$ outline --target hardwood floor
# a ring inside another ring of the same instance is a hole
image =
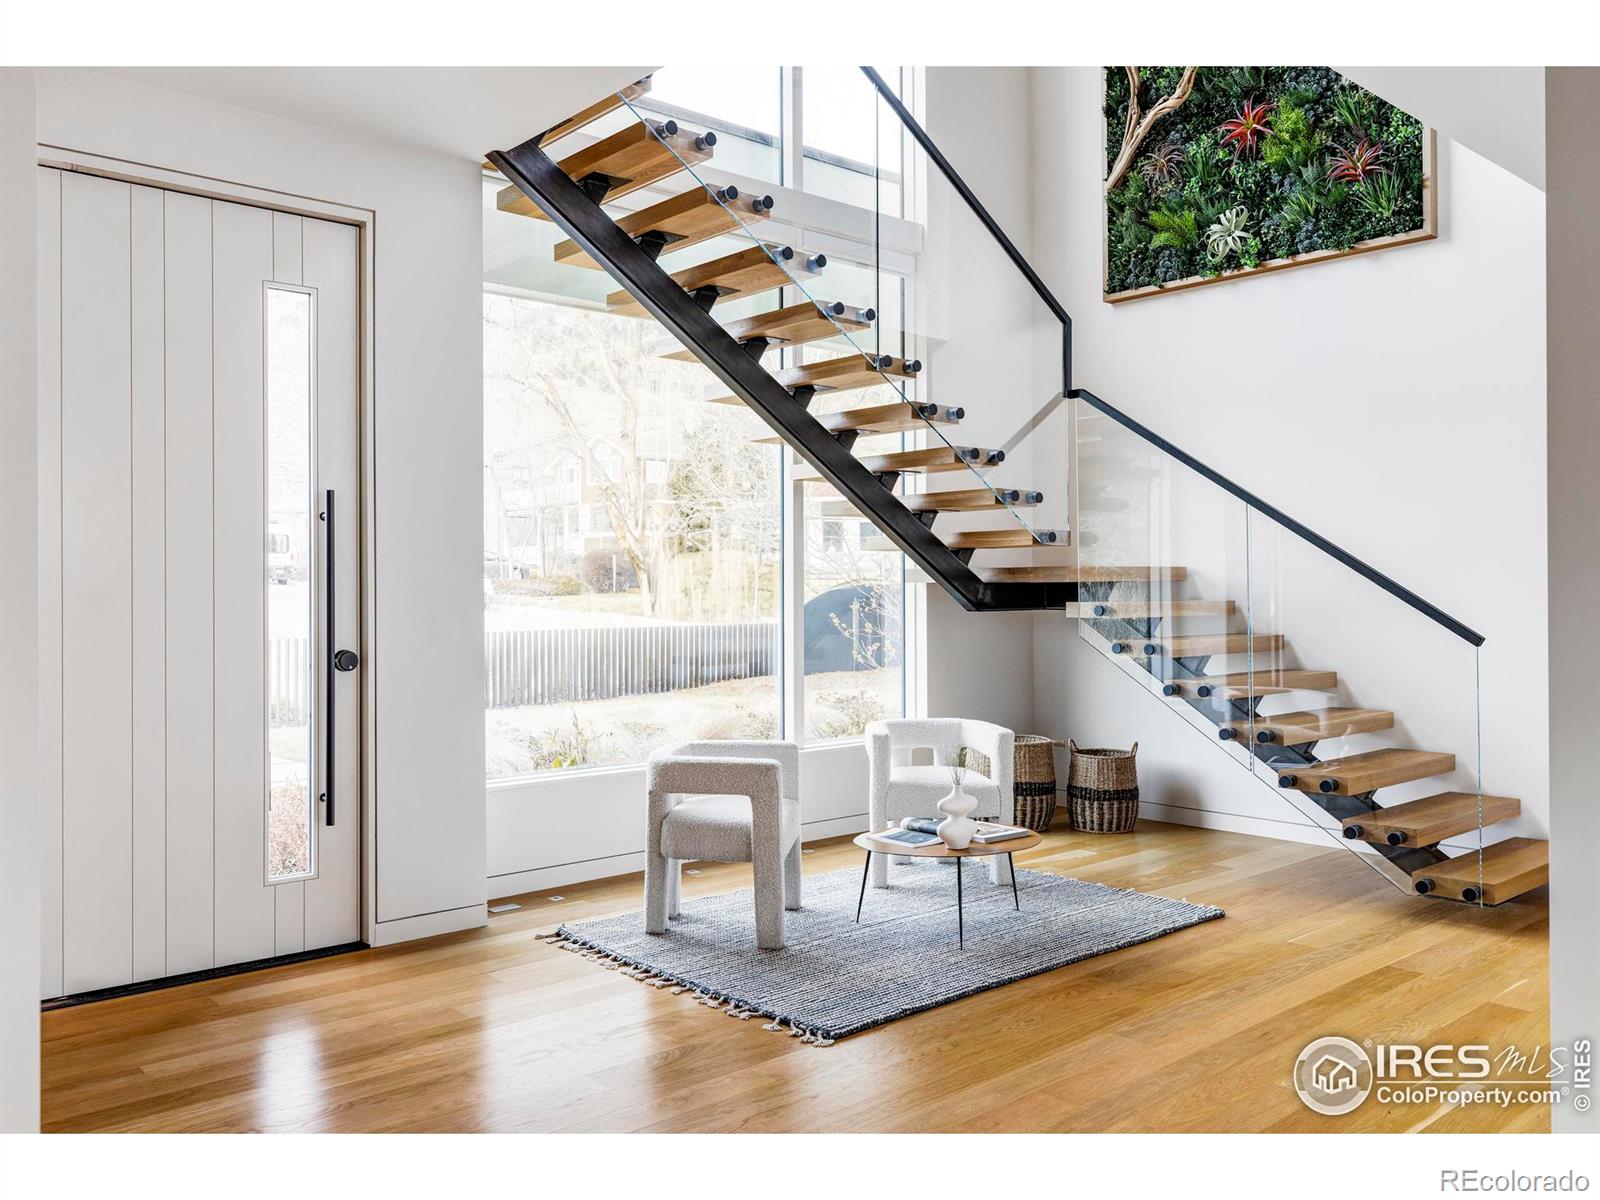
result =
[[[494,918],[486,929],[44,1014],[44,1118],[46,1130],[835,1131],[1262,1131],[1549,1130],[1547,1108],[1366,1104],[1345,1118],[1320,1117],[1302,1106],[1288,1080],[1296,1055],[1313,1037],[1540,1046],[1548,1044],[1545,889],[1490,911],[1404,897],[1346,852],[1143,821],[1131,836],[1052,833],[1021,865],[1222,906],[1227,918],[991,991],[817,1049],[729,1018],[532,939],[559,922],[640,907],[638,875],[521,897],[523,910]],[[748,884],[748,867],[710,865],[685,880],[685,898]],[[859,851],[840,838],[807,853],[807,873],[859,866]],[[987,1047],[969,1060],[959,1046],[980,1033]]]

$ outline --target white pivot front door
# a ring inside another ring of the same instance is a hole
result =
[[[45,997],[68,995],[359,941],[360,937],[360,663],[330,669],[335,651],[360,648],[358,231],[356,227],[83,174],[41,168],[41,420],[45,757]]]

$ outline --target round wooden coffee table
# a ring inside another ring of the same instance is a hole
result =
[[[1006,855],[1013,889],[1014,907],[1020,912],[1020,898],[1017,887],[1013,853],[1040,845],[1043,836],[1033,830],[1023,836],[986,844],[974,843],[965,849],[957,850],[946,846],[942,841],[913,845],[884,840],[881,834],[869,832],[857,836],[853,843],[867,851],[855,921],[859,922],[873,854],[955,859],[958,919],[958,946],[964,947],[964,927],[962,881],[962,860],[975,857],[991,857],[1001,854]],[[895,827],[882,832],[895,832]]]

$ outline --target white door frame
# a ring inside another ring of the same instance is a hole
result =
[[[376,760],[376,579],[374,418],[375,414],[373,308],[376,213],[369,209],[160,168],[149,165],[42,143],[37,146],[37,165],[289,214],[354,226],[359,236],[358,291],[358,438],[360,561],[359,575],[362,621],[360,650],[361,810],[360,925],[365,943],[376,946],[376,799],[373,766]]]

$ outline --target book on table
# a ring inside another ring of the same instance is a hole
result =
[[[987,845],[1024,837],[1030,832],[1022,827],[980,822],[978,831],[974,834],[973,841],[977,843]]]
[[[878,840],[912,847],[938,843],[941,839],[935,834],[907,828],[901,828],[877,834]]]
[[[977,830],[972,839],[976,843],[984,845],[1025,837],[1029,831],[1022,827],[982,821],[976,822]],[[937,828],[940,822],[939,818],[912,817],[902,819],[900,823],[901,831],[932,835],[925,841],[906,844],[925,844],[929,841],[937,840]]]

